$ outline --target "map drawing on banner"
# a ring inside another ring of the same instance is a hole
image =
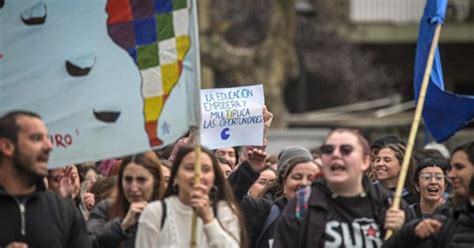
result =
[[[71,0],[6,0],[0,11],[0,116],[12,110],[29,110],[39,113],[46,122],[54,148],[49,163],[51,168],[68,164],[129,155],[172,143],[187,132],[190,126],[198,126],[198,94],[200,86],[198,82],[198,42],[195,4],[195,0],[86,0],[78,2]]]
[[[262,84],[253,86],[248,86],[228,88],[210,89],[204,89],[200,91],[201,105],[201,141],[203,145],[211,149],[235,146],[250,145],[263,145],[263,138],[264,122],[263,117],[264,95]]]
[[[144,98],[144,108],[146,132],[151,145],[158,146],[162,143],[157,134],[158,120],[164,105],[171,91],[175,86],[182,72],[182,63],[190,45],[188,26],[189,22],[189,10],[186,0],[161,1],[161,5],[154,6],[153,1],[145,1],[141,0],[127,1],[109,0],[107,5],[108,21],[108,30],[110,35],[116,43],[127,51],[139,68],[142,80],[142,94]]]

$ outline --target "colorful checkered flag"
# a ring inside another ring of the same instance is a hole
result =
[[[183,72],[183,61],[190,48],[190,18],[191,12],[190,3],[184,0],[109,0],[107,4],[108,20],[108,33],[116,43],[127,51],[139,68],[142,80],[141,92],[144,99],[144,106],[145,128],[151,147],[162,145],[162,141],[158,136],[158,120],[169,95],[177,83]]]

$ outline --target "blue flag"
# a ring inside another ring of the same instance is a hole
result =
[[[423,112],[424,123],[428,130],[437,142],[443,142],[459,130],[466,126],[474,116],[474,96],[466,96],[454,94],[444,90],[444,83],[440,56],[438,48],[436,48],[432,71],[430,75],[428,90],[426,96]],[[416,52],[414,80],[415,96],[417,101],[420,90],[432,40],[435,32],[436,26],[443,23],[447,4],[447,0],[427,0],[423,16],[420,23],[420,29]]]

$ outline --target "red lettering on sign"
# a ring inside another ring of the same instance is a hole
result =
[[[66,134],[64,137],[65,144],[66,143],[69,147],[72,143],[72,136],[70,134]]]
[[[56,147],[62,147],[66,148],[66,145],[62,143],[63,137],[59,134],[55,134],[54,137],[54,141],[56,142],[54,142],[56,145]]]
[[[50,137],[51,142],[54,148],[67,148],[72,145],[73,145],[73,138],[74,134],[67,133],[65,134],[51,134]],[[75,136],[79,136],[79,132],[77,128],[75,131]]]

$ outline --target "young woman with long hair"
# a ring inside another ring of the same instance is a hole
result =
[[[193,208],[198,216],[196,247],[246,247],[246,240],[243,222],[232,192],[220,169],[215,155],[208,149],[202,149],[200,158],[201,164],[201,179],[199,185],[194,185],[194,179],[196,155],[193,147],[183,146],[178,151],[173,164],[169,184],[163,200],[151,203],[143,212],[139,220],[139,227],[135,246],[143,248],[154,247],[186,247],[190,245],[191,239],[191,228]]]
[[[127,157],[122,160],[118,175],[116,199],[108,199],[101,202],[92,210],[88,224],[89,229],[94,233],[97,241],[101,247],[134,247],[138,220],[140,215],[149,202],[160,199],[162,195],[164,187],[162,177],[161,166],[157,160],[153,160],[142,154]]]

